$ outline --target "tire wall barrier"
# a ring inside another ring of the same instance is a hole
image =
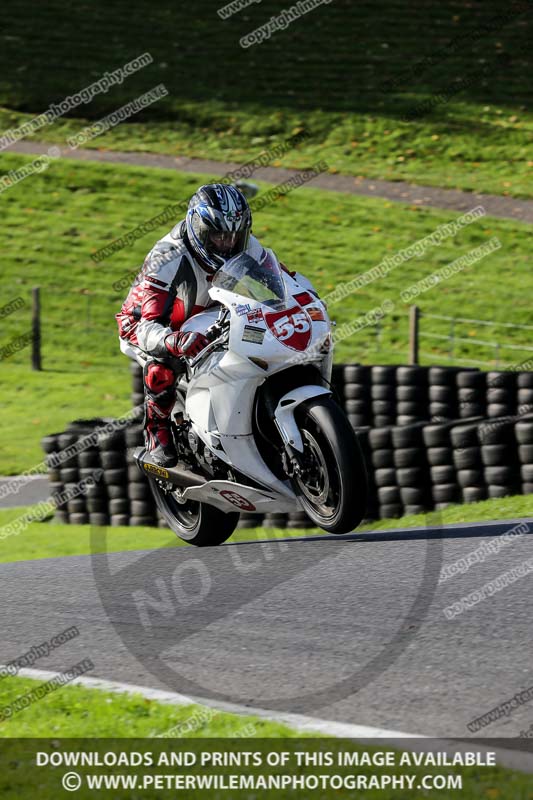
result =
[[[366,515],[368,520],[398,517],[494,497],[533,493],[533,372],[488,372],[440,367],[355,365],[334,365],[332,386],[358,436],[365,456],[370,484],[369,502]],[[142,422],[139,418],[129,427],[98,437],[98,441],[57,465],[57,455],[111,420],[81,420],[71,423],[65,432],[44,437],[41,444],[47,455],[52,494],[72,493],[77,484],[100,468],[102,477],[92,487],[59,505],[54,519],[69,524],[166,526],[159,517],[147,481],[133,462],[133,450],[143,444]],[[239,527],[309,528],[306,515],[300,511],[289,514],[241,514]],[[142,373],[133,363],[133,406],[143,403]]]

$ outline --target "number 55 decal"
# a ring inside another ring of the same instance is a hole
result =
[[[308,315],[298,305],[288,310],[275,313],[265,313],[265,320],[271,332],[281,343],[290,348],[296,350],[304,350],[307,346],[309,342],[311,333],[311,324]]]

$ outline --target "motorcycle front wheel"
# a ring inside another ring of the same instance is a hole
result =
[[[169,527],[177,536],[189,544],[202,547],[222,545],[233,533],[239,520],[239,513],[226,513],[210,505],[193,501],[188,501],[183,504],[179,502],[172,492],[165,491],[156,479],[149,477],[150,487],[158,509]]]
[[[325,531],[336,534],[352,532],[364,518],[368,494],[368,483],[364,458],[357,438],[344,412],[331,397],[316,397],[296,408],[295,418],[303,440],[304,450],[302,459],[303,471],[292,478],[293,488],[310,520]]]

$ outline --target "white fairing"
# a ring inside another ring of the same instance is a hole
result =
[[[230,329],[227,349],[213,351],[192,368],[186,397],[185,410],[195,432],[216,456],[262,485],[270,495],[265,501],[280,511],[295,510],[298,502],[288,480],[280,481],[265,464],[256,446],[252,430],[253,409],[256,391],[268,376],[298,364],[315,363],[325,379],[330,380],[332,359],[331,326],[324,304],[312,294],[307,280],[305,286],[281,271],[272,251],[263,251],[266,263],[272,271],[273,283],[280,292],[278,278],[280,274],[285,297],[263,302],[239,292],[249,289],[242,280],[233,291],[224,286],[224,276],[214,280],[209,292],[211,300],[226,307],[230,313]],[[291,403],[281,401],[275,413],[276,423],[284,440],[299,449],[303,449],[300,435],[294,419],[294,408],[304,400],[330,391],[319,386],[310,385],[288,392]],[[220,307],[196,314],[184,323],[182,330],[204,331],[217,320]],[[235,510],[234,504],[226,503],[225,510]],[[262,502],[255,504],[258,510],[266,507]],[[251,358],[261,359],[261,364],[254,363]],[[216,505],[222,507],[218,496]]]

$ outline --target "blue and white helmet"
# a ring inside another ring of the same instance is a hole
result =
[[[201,186],[192,197],[189,203],[186,219],[187,234],[190,245],[204,267],[215,273],[228,259],[244,251],[248,244],[252,220],[251,210],[244,195],[234,186],[217,183]]]

